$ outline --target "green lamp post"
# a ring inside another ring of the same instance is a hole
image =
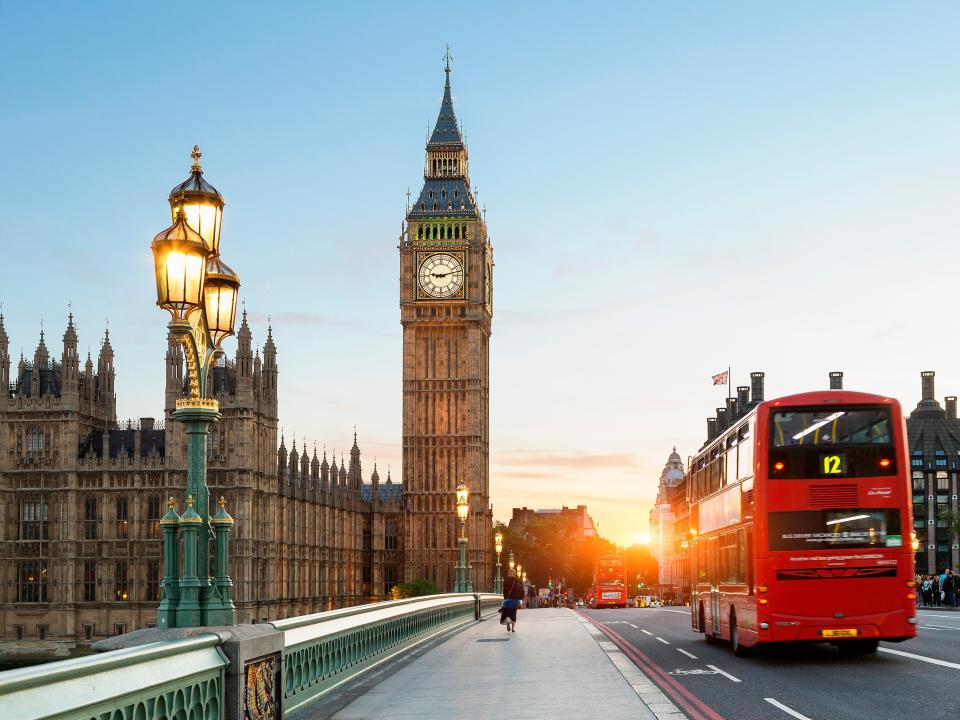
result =
[[[220,418],[217,400],[209,397],[210,368],[223,353],[220,347],[223,340],[234,333],[239,285],[239,276],[221,260],[219,250],[223,202],[221,194],[203,178],[199,150],[195,145],[190,177],[172,190],[169,199],[174,224],[156,235],[151,243],[157,287],[157,305],[172,314],[168,329],[184,348],[189,382],[189,397],[177,399],[173,418],[185,424],[188,459],[187,485],[185,492],[187,509],[177,521],[183,545],[183,568],[172,567],[179,559],[176,534],[171,530],[176,513],[171,505],[165,530],[165,567],[164,592],[158,612],[158,627],[193,627],[210,624],[235,624],[235,609],[229,595],[232,584],[227,573],[227,532],[217,532],[215,556],[223,561],[215,579],[211,577],[210,538],[212,521],[209,515],[209,493],[206,481],[207,434],[210,425]]]
[[[459,562],[455,571],[455,579],[454,592],[461,592],[468,593],[473,592],[471,569],[467,561],[467,550],[466,523],[469,513],[469,489],[461,482],[456,489],[456,512],[460,522],[459,553]]]
[[[503,592],[503,581],[501,573],[501,555],[503,547],[503,535],[501,532],[497,532],[494,537],[495,543],[494,547],[497,559],[496,564],[493,592],[500,594]]]

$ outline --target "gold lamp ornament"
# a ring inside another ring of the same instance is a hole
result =
[[[469,514],[469,490],[464,483],[460,483],[456,489],[456,509],[458,518],[462,521],[466,520]]]
[[[168,199],[173,217],[181,210],[185,213],[188,223],[200,234],[211,251],[215,254],[219,253],[220,238],[224,200],[218,190],[205,180],[199,161],[202,154],[195,144],[192,154],[193,162],[188,179],[178,185],[172,190]]]
[[[175,217],[173,225],[157,234],[151,244],[154,261],[157,289],[157,305],[170,312],[174,321],[183,321],[194,310],[202,306],[204,299],[204,289],[209,251],[201,236],[188,225],[184,211],[179,211]]]
[[[503,535],[501,532],[497,532],[494,537],[495,543],[495,551],[498,556],[502,553],[503,545]]]

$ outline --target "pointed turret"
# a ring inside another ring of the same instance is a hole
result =
[[[0,403],[9,396],[9,387],[10,379],[9,374],[10,368],[9,345],[9,340],[4,323],[4,316],[2,310],[2,306],[0,306]]]
[[[280,486],[283,487],[285,480],[285,473],[287,465],[287,451],[285,445],[285,441],[283,433],[281,433],[281,441],[277,453],[278,462],[277,465],[278,478]]]
[[[350,454],[350,462],[348,474],[349,485],[352,489],[359,490],[363,483],[362,476],[362,470],[360,456],[360,450],[358,446],[356,428],[354,434],[354,439]]]
[[[340,466],[338,475],[339,485],[343,487],[347,486],[348,475],[343,456],[341,456]]]
[[[437,120],[427,143],[424,176],[424,185],[418,198],[408,209],[407,216],[409,230],[416,232],[419,240],[426,239],[425,232],[433,232],[433,226],[421,226],[417,223],[426,219],[458,217],[480,220],[480,216],[475,199],[470,189],[468,151],[454,111],[450,78],[451,77],[449,47],[445,60],[445,87]],[[450,226],[454,237],[444,239],[465,239],[466,227]]]
[[[268,334],[263,349],[262,380],[262,396],[265,402],[267,402],[271,409],[275,411],[277,402],[277,378],[278,372],[277,361],[277,351],[272,334],[272,325],[268,325]]]
[[[40,340],[34,355],[32,369],[30,377],[30,394],[31,398],[38,398],[47,393],[47,388],[44,387],[44,381],[48,374],[47,372],[49,364],[49,352],[45,343],[45,333],[41,322]]]
[[[309,481],[310,477],[310,458],[307,449],[305,439],[302,439],[302,452],[300,458],[300,474],[301,482],[306,488],[310,485]]]
[[[324,492],[328,491],[330,486],[329,475],[329,464],[327,458],[325,446],[324,448],[323,457],[320,467],[320,479],[321,487]]]
[[[98,403],[101,407],[107,421],[113,423],[116,419],[115,378],[114,353],[110,342],[109,327],[106,327],[105,333],[98,360]]]
[[[316,442],[314,445],[313,456],[311,460],[311,471],[312,485],[315,489],[319,489],[320,473],[320,464],[317,453]]]
[[[61,359],[62,376],[61,395],[73,398],[78,397],[79,389],[79,372],[78,339],[75,328],[71,309],[68,314],[68,324],[63,337],[63,349]]]
[[[380,479],[377,468],[376,460],[374,460],[374,465],[371,477],[371,496],[373,504],[379,502],[379,489]]]
[[[247,403],[252,403],[253,390],[254,358],[252,344],[252,333],[248,323],[246,310],[244,305],[241,323],[237,333],[236,371],[237,387],[237,396],[245,399]]]

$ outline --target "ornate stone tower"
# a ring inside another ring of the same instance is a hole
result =
[[[427,144],[423,187],[415,203],[408,209],[405,227],[400,239],[400,303],[403,332],[403,489],[407,512],[405,581],[426,577],[445,591],[452,590],[457,553],[458,523],[455,512],[455,488],[462,480],[470,489],[469,546],[474,588],[488,591],[492,587],[491,560],[492,515],[489,508],[489,343],[492,319],[492,252],[483,215],[477,205],[468,172],[468,152],[452,105],[448,52],[444,94],[437,122]]]

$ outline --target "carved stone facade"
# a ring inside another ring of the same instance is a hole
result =
[[[489,344],[492,320],[492,247],[488,238],[486,224],[470,185],[467,148],[453,111],[449,63],[445,89],[438,119],[427,145],[423,187],[415,203],[408,209],[404,231],[400,239],[400,303],[403,334],[403,487],[407,510],[405,579],[427,578],[447,592],[453,588],[459,530],[454,508],[456,486],[462,481],[470,489],[470,513],[468,521],[469,561],[473,569],[473,588],[486,589],[492,587],[492,515],[489,502]]]
[[[97,639],[154,624],[162,576],[160,519],[171,495],[182,511],[186,479],[186,449],[182,424],[169,418],[185,388],[181,347],[171,337],[166,356],[165,421],[116,422],[114,355],[107,332],[95,367],[89,355],[81,369],[76,328],[70,315],[59,361],[51,359],[43,333],[31,363],[21,358],[12,379],[8,338],[0,315],[0,625],[1,654],[23,652],[67,654]],[[403,495],[399,484],[381,483],[376,469],[364,484],[356,433],[348,461],[309,456],[304,442],[288,451],[282,437],[277,451],[278,379],[277,351],[270,329],[262,349],[255,352],[245,312],[238,332],[236,357],[215,368],[212,390],[223,415],[208,437],[208,482],[212,506],[222,494],[236,524],[229,551],[238,623],[295,616],[383,598],[403,577]]]

